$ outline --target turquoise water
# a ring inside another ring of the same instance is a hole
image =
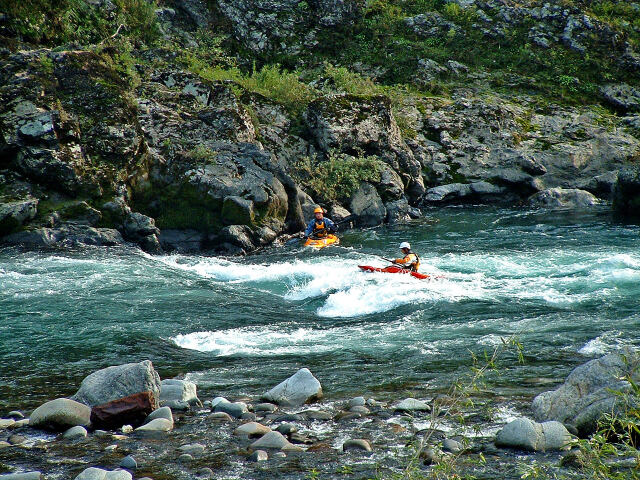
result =
[[[132,249],[89,249],[76,252],[23,252],[0,249],[0,409],[32,408],[44,400],[73,393],[84,376],[101,367],[150,358],[163,377],[184,375],[198,382],[202,395],[255,396],[305,365],[322,381],[327,397],[340,398],[361,393],[387,399],[422,390],[444,389],[471,364],[471,354],[491,350],[514,332],[524,347],[525,365],[517,365],[513,351],[505,354],[506,371],[499,383],[505,391],[535,393],[537,377],[563,378],[573,366],[623,345],[640,345],[640,227],[616,222],[606,209],[584,214],[475,208],[429,211],[428,219],[407,225],[344,233],[342,246],[317,252],[294,247],[273,248],[241,259],[182,255],[150,256]],[[395,256],[398,242],[408,239],[422,258],[422,271],[445,277],[427,282],[403,276],[359,272],[358,264],[385,265],[377,255]]]

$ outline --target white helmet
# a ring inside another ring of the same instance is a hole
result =
[[[411,247],[409,243],[407,242],[402,242],[399,247],[401,249],[411,249]]]

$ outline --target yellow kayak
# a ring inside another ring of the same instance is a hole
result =
[[[334,235],[330,234],[325,237],[316,239],[310,239],[312,238],[307,239],[303,246],[307,247],[311,247],[319,249],[332,245],[339,245],[339,238]]]

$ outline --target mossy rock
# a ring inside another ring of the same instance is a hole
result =
[[[235,196],[229,196],[224,199],[221,213],[223,222],[228,225],[243,225],[254,226],[256,218],[255,219],[254,203],[250,200]]]

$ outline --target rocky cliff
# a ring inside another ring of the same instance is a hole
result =
[[[613,198],[619,169],[629,170],[640,158],[640,102],[640,5],[604,2],[416,1],[311,0],[307,1],[145,0],[40,0],[26,5],[0,3],[0,235],[4,243],[32,246],[114,245],[128,240],[151,252],[209,249],[240,254],[270,243],[280,234],[298,232],[317,202],[338,218],[353,214],[361,226],[401,221],[420,215],[419,207],[455,203],[521,203],[532,195],[552,188],[556,199],[567,189],[582,189],[605,201]],[[617,205],[635,205],[634,201],[618,199]]]

